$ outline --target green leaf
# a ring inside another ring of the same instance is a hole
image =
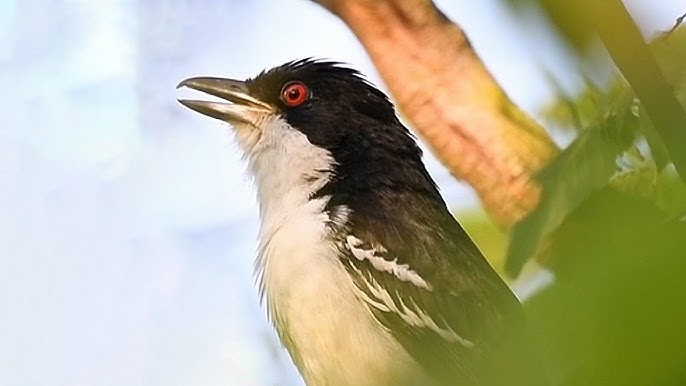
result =
[[[550,103],[543,107],[541,111],[542,118],[550,125],[563,129],[575,131],[579,133],[591,127],[601,113],[610,109],[618,99],[630,92],[628,84],[620,77],[616,77],[607,88],[601,88],[594,84],[592,80],[587,77],[584,81],[584,88],[575,96],[569,96],[553,78],[549,77],[552,84],[557,94],[556,98]]]
[[[609,180],[617,170],[616,158],[632,144],[638,125],[638,105],[628,94],[618,100],[616,106],[593,127],[581,134],[560,156],[544,169],[537,177],[542,187],[542,194],[537,208],[513,227],[506,259],[506,270],[511,276],[516,276],[525,262],[533,256],[544,237],[560,225],[568,215],[578,207],[592,192],[597,191],[606,186]]]
[[[559,381],[553,384],[568,386],[599,386],[604,385],[641,386],[673,386],[686,384],[686,352],[683,348],[686,344],[686,308],[681,306],[686,302],[686,258],[686,222],[672,221],[650,201],[612,189],[607,188],[593,194],[556,229],[548,247],[555,260],[555,283],[528,299],[525,305],[530,328],[551,371]]]
[[[620,169],[610,180],[610,186],[614,187],[622,192],[653,201],[655,200],[657,180],[658,176],[657,168],[655,162],[651,159],[643,156],[637,146],[632,146],[619,159]]]
[[[673,164],[670,164],[663,169],[657,177],[656,196],[656,205],[672,216],[680,217],[686,215],[686,184],[680,179],[678,174],[675,169]]]

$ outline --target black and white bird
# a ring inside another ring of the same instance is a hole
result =
[[[220,101],[198,100],[179,100],[187,108],[231,124],[256,185],[261,221],[256,269],[260,291],[281,340],[308,386],[459,385],[542,385],[541,375],[529,351],[520,303],[450,213],[422,161],[421,151],[407,128],[399,121],[391,101],[358,72],[339,63],[309,59],[290,62],[243,81],[209,77],[196,77],[184,80],[179,85],[217,97]]]

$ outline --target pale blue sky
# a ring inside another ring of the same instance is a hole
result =
[[[243,77],[297,57],[318,56],[349,62],[378,84],[379,80],[362,49],[342,23],[312,3],[303,0],[99,1],[3,0],[0,6],[0,184],[0,386],[64,385],[75,386],[268,385],[300,385],[299,377],[279,346],[259,304],[251,276],[258,219],[252,192],[228,130],[217,122],[192,113],[177,104],[175,85],[183,78],[198,74]],[[513,99],[533,114],[552,94],[540,66],[557,75],[568,89],[575,88],[574,68],[544,26],[533,17],[525,24],[511,17],[498,1],[442,1],[437,2],[446,14],[463,25],[479,53]],[[678,0],[657,2],[659,7],[632,0],[632,9],[642,9],[645,33],[670,27],[675,17],[684,11]],[[470,190],[452,179],[430,156],[427,161],[449,202],[456,208],[473,206],[475,202]]]

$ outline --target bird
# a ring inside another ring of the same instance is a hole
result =
[[[177,84],[204,96],[200,99],[177,99],[186,108],[229,124],[255,186],[260,218],[255,272],[257,289],[279,338],[307,386],[354,386],[545,385],[545,378],[535,358],[520,302],[453,216],[423,162],[423,154],[414,136],[401,121],[389,97],[350,65],[325,59],[303,58],[274,67],[245,80],[205,76],[188,78]]]

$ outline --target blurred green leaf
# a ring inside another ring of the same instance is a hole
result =
[[[671,163],[662,170],[657,177],[656,192],[656,205],[672,216],[679,217],[686,215],[686,186],[679,176]]]
[[[529,321],[558,385],[590,386],[601,385],[686,385],[686,328],[686,279],[686,223],[671,220],[650,201],[611,189],[605,189],[592,195],[556,230],[549,249],[557,261],[555,283],[525,303]]]
[[[656,166],[652,159],[645,157],[635,145],[623,153],[618,162],[620,169],[610,180],[609,185],[624,193],[628,193],[634,196],[654,201],[658,174]]]
[[[686,59],[686,28],[680,27],[668,33],[664,33],[660,35],[649,44],[665,77],[672,86],[680,104],[686,108]],[[658,133],[649,119],[643,119],[641,126],[641,130],[644,134],[651,148],[653,157],[659,171],[669,162],[669,155],[667,150]]]
[[[569,96],[551,79],[558,93],[557,97],[541,110],[541,115],[548,124],[557,128],[568,129],[581,132],[591,125],[600,112],[608,110],[614,101],[630,92],[630,87],[620,75],[616,75],[615,79],[606,87],[599,87],[586,77],[585,85],[577,95]],[[661,34],[650,43],[650,47],[658,62],[666,78],[673,87],[677,98],[683,106],[686,106],[686,60],[682,60],[686,55],[686,28],[680,27],[668,33]],[[644,109],[641,106],[640,121],[640,130],[647,141],[651,151],[651,156],[654,161],[658,172],[670,162],[669,155],[660,137]]]
[[[538,176],[542,189],[539,206],[512,229],[506,260],[506,271],[514,276],[526,260],[543,250],[556,281],[524,304],[530,323],[558,386],[641,385],[675,386],[686,384],[686,308],[686,203],[686,185],[677,172],[667,147],[675,161],[683,160],[678,134],[686,132],[677,115],[670,115],[686,102],[686,29],[679,28],[652,41],[649,53],[621,3],[563,2],[548,0],[508,0],[512,3],[539,6],[571,44],[581,52],[594,37],[588,20],[593,19],[607,46],[629,81],[618,74],[606,89],[589,82],[581,93],[571,96],[559,91],[559,96],[544,112],[545,119],[558,127],[575,130],[578,138]],[[637,87],[656,123],[652,123],[645,108],[634,97],[628,82]],[[618,15],[603,15],[610,9],[617,10]],[[633,36],[627,37],[616,31],[629,31]]]
[[[582,132],[589,128],[603,111],[608,111],[617,100],[630,92],[629,87],[623,79],[618,77],[606,88],[601,88],[595,85],[591,80],[587,78],[581,91],[575,96],[570,96],[565,93],[560,86],[554,84],[558,95],[554,100],[542,109],[541,114],[543,118],[547,123],[563,129],[569,129],[578,132]]]
[[[650,43],[651,48],[657,60],[664,75],[676,92],[678,98],[682,105],[686,106],[686,59],[686,27],[680,27],[670,32],[661,34]]]
[[[653,124],[682,180],[686,181],[686,116],[686,110],[675,92],[675,85],[665,74],[665,67],[656,56],[654,47],[648,45],[625,6],[620,0],[592,1],[588,0],[584,3],[603,43],[619,70],[631,86]]]
[[[578,1],[538,0],[506,0],[515,10],[520,10],[524,11],[529,7],[533,6],[541,10],[567,42],[578,51],[581,52],[588,48],[594,37],[593,27],[584,11],[583,5]]]
[[[503,270],[505,258],[505,251],[507,243],[507,237],[506,233],[495,225],[481,208],[459,211],[456,216],[473,241],[474,241],[481,251],[491,264],[497,271],[502,272]]]
[[[542,187],[542,194],[537,208],[513,227],[507,253],[506,270],[511,276],[516,276],[526,260],[532,256],[543,238],[562,223],[566,216],[578,207],[591,193],[604,187],[617,169],[617,158],[633,141],[638,125],[638,111],[634,101],[628,94],[616,101],[616,106],[612,109],[592,128],[583,133],[555,160],[542,171],[537,178]]]

